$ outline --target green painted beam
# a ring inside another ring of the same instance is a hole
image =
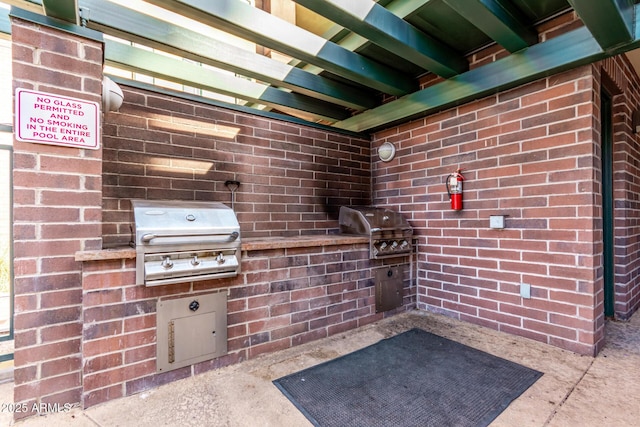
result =
[[[389,67],[346,49],[252,6],[241,0],[147,0],[148,2],[165,8],[206,24],[315,65],[344,78],[388,94],[401,95],[414,91],[417,87],[415,79]]]
[[[384,48],[425,69],[443,77],[451,77],[467,70],[469,62],[458,52],[419,30],[375,2],[371,0],[293,0],[303,6],[360,35],[375,44]]]
[[[62,20],[48,17],[44,15],[41,8],[39,13],[17,7],[12,6],[10,11],[9,16],[24,20],[71,34],[79,36],[99,42],[103,42],[103,34],[99,32]],[[26,2],[27,6],[33,2]]]
[[[79,25],[79,12],[77,0],[42,0],[44,11],[46,16]]]
[[[376,130],[432,113],[517,86],[567,69],[599,60],[607,56],[587,29],[583,27],[515,53],[507,57],[472,70],[432,86],[416,92],[334,124],[335,127],[358,132]]]
[[[628,42],[632,40],[634,32],[634,7],[631,0],[568,0],[571,5],[602,48],[606,50]]]
[[[311,73],[258,54],[248,51],[201,34],[197,32],[103,0],[81,0],[81,5],[90,9],[89,27],[120,38],[136,42],[160,50],[265,82],[326,101],[359,111],[370,108],[378,104],[374,93]]]
[[[390,12],[403,19],[410,17],[420,12],[423,7],[435,0],[393,0],[385,6]],[[351,51],[357,51],[365,46],[370,41],[355,33],[351,33],[340,39],[337,43],[342,47]],[[304,70],[313,73],[322,73],[322,68],[307,64],[301,67]],[[323,34],[324,38],[331,40],[332,35],[337,35],[338,31],[334,28]],[[295,60],[289,63],[297,66],[301,61]],[[339,28],[343,27],[335,25]]]
[[[510,52],[515,52],[532,45],[538,42],[538,36],[534,31],[524,24],[518,10],[504,0],[444,0],[445,3],[487,35]]]
[[[311,121],[326,120],[331,122],[348,117],[349,113],[344,109],[338,108],[334,105],[306,96],[277,89],[270,86],[214,71],[192,63],[121,43],[111,40],[105,40],[105,63],[114,66],[127,70],[141,73],[154,77],[218,93],[269,106],[296,116],[302,115]]]
[[[417,14],[429,3],[437,0],[394,0],[385,5],[385,8],[399,17],[405,19],[410,18]]]
[[[341,46],[353,51],[357,51],[370,41],[365,38],[350,32],[343,27],[336,24],[321,36],[328,40],[334,41]],[[392,0],[384,6],[390,12],[402,19],[410,18],[419,13],[423,7],[435,0]],[[350,33],[345,37],[345,33]],[[352,38],[358,41],[352,41]],[[346,39],[350,41],[345,43]],[[333,39],[338,38],[338,40]]]

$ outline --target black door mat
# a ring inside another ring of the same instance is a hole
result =
[[[329,427],[418,426],[459,427],[488,425],[515,399],[531,386],[543,373],[419,329],[413,329],[347,355],[278,379],[273,382],[315,426]]]

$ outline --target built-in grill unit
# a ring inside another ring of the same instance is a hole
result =
[[[366,235],[370,240],[370,259],[377,259],[409,255],[412,251],[412,228],[401,214],[392,210],[384,208],[352,206],[341,206],[339,214],[340,232],[347,234]]]
[[[136,283],[151,286],[171,284],[237,276],[240,271],[241,248],[240,228],[234,210],[221,203],[213,202],[162,200],[131,200],[132,208],[132,244],[136,249]]]

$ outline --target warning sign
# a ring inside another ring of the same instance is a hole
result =
[[[21,141],[91,149],[99,149],[99,107],[98,103],[19,88],[16,91],[16,117],[15,138]]]

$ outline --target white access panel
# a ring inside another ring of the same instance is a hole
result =
[[[157,372],[163,372],[179,368],[219,357],[227,353],[227,295],[225,291],[216,293],[176,299],[160,300],[157,306]]]

